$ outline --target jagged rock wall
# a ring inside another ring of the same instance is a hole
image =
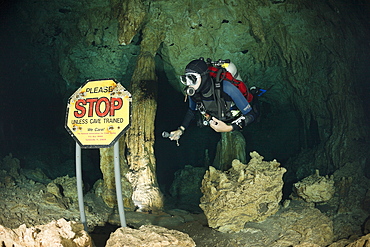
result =
[[[0,161],[0,192],[1,196],[0,205],[0,224],[6,227],[15,228],[23,224],[29,226],[49,223],[51,219],[67,218],[77,221],[80,216],[78,204],[76,178],[67,176],[57,178],[52,180],[45,175],[40,169],[36,170],[24,170],[20,168],[20,161],[10,155]],[[113,211],[107,207],[101,199],[97,197],[92,193],[87,193],[84,197],[86,209],[85,209],[89,227],[103,224],[108,221],[108,217]]]
[[[263,161],[263,157],[256,152],[252,152],[249,164],[245,165],[236,160],[232,161],[232,168],[225,172],[219,171],[211,166],[204,176],[201,189],[203,195],[200,206],[207,217],[209,226],[223,232],[238,232],[243,229],[246,222],[259,222],[276,213],[279,208],[279,203],[282,198],[282,190],[283,184],[282,177],[286,170],[285,168],[279,167],[280,165],[276,160],[269,162]]]
[[[316,244],[319,246],[327,246],[332,242],[334,238],[333,229],[333,221],[317,209],[313,207],[308,207],[300,208],[295,205],[290,205],[287,209],[282,210],[282,212],[275,216],[279,218],[280,222],[279,226],[284,229],[285,233],[281,235],[274,246],[297,246],[298,243],[305,243]],[[297,239],[300,239],[297,244]]]

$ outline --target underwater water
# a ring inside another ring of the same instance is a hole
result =
[[[99,47],[94,41],[82,47],[88,56],[73,49],[77,53],[65,60],[57,48],[67,44],[68,39],[58,39],[63,33],[59,24],[34,27],[31,33],[26,30],[25,19],[17,18],[22,15],[11,1],[1,1],[0,8],[0,159],[10,154],[20,160],[20,167],[25,170],[41,170],[48,178],[53,179],[67,175],[71,177],[75,176],[75,142],[64,127],[67,101],[73,92],[88,79],[100,79],[91,78],[91,74],[107,65],[102,62],[101,66],[90,70],[90,74],[77,65],[85,58],[86,63],[90,62],[89,58],[95,56],[108,56],[119,51],[121,55],[118,66],[127,66],[125,75],[116,79],[125,85],[129,84],[140,47],[141,34],[135,37],[132,45],[112,47],[104,44]],[[367,179],[363,177],[363,185],[359,180],[351,187],[351,175],[359,171],[346,168],[338,172],[339,176],[347,177],[338,183],[341,189],[330,204],[319,204],[307,203],[297,200],[288,205],[293,188],[293,183],[315,173],[316,167],[328,165],[321,175],[334,174],[334,169],[329,151],[313,152],[321,145],[322,133],[327,134],[321,128],[323,119],[309,115],[302,116],[292,102],[279,105],[276,100],[283,90],[293,90],[291,86],[283,85],[289,78],[278,78],[276,68],[266,68],[266,74],[271,78],[276,78],[276,85],[281,85],[272,88],[261,97],[261,115],[258,120],[245,128],[242,132],[246,140],[247,160],[251,151],[257,151],[267,162],[275,159],[289,171],[284,175],[283,202],[288,201],[280,213],[291,210],[295,212],[309,211],[305,216],[318,215],[319,219],[322,213],[336,220],[333,225],[338,236],[345,236],[346,232],[342,226],[350,225],[352,232],[361,233],[361,226],[368,215]],[[162,132],[175,130],[182,121],[187,108],[183,93],[173,88],[167,76],[169,72],[163,65],[164,60],[161,53],[156,55],[156,74],[158,78],[158,90],[154,149],[156,161],[156,173],[160,189],[165,196],[166,207],[187,210],[195,218],[202,214],[199,205],[200,191],[193,191],[193,198],[185,205],[185,200],[177,197],[171,197],[171,188],[179,171],[189,168],[206,169],[212,164],[217,152],[217,144],[220,139],[220,134],[205,126],[198,126],[195,119],[179,141],[179,147],[175,142],[162,137]],[[86,191],[91,190],[95,182],[103,177],[99,166],[100,160],[99,149],[82,149],[82,157],[83,179]],[[223,239],[226,243],[227,237],[208,227],[205,217],[196,220],[196,224],[182,225],[179,229],[190,232],[200,241],[208,235],[211,240],[216,234],[211,246],[216,246],[218,240]],[[280,233],[279,225],[285,218],[278,215],[263,225],[250,225],[249,230],[257,232],[262,237],[266,233],[258,228],[273,232],[272,243]],[[368,64],[357,64],[365,73],[360,75],[358,88],[365,89],[360,92],[366,115],[369,111],[369,96]],[[368,158],[355,165],[363,170],[368,179],[370,176]],[[63,21],[70,10],[63,7],[54,9]],[[108,230],[100,228],[94,234],[103,234],[105,239],[111,230],[117,227],[109,224]],[[165,215],[183,222],[184,216],[173,212]],[[357,211],[346,209],[347,202],[353,202]],[[68,61],[63,68],[71,68],[68,72],[61,73],[62,62]],[[73,83],[65,78],[66,74],[75,75]],[[312,164],[312,160],[323,160],[323,164]],[[304,159],[292,161],[302,153]],[[298,90],[291,93],[287,91],[286,95],[296,95]],[[148,219],[152,216],[148,214],[141,217]],[[204,235],[198,234],[198,230],[204,232]],[[36,188],[37,184],[27,185]],[[343,143],[331,143],[337,146]],[[339,116],[332,115],[333,120]],[[346,160],[350,165],[352,160]],[[48,14],[42,12],[40,16]],[[334,129],[338,126],[329,126]],[[37,2],[28,1],[32,4]],[[77,71],[72,68],[81,69]]]
[[[11,17],[12,4],[4,4],[2,8],[2,20],[0,28],[0,51],[2,55],[0,59],[1,101],[0,113],[2,117],[0,121],[0,154],[2,158],[10,153],[21,161],[21,168],[32,169],[40,168],[51,179],[66,175],[75,176],[75,143],[64,128],[67,101],[74,89],[63,90],[65,82],[54,65],[55,61],[52,61],[52,47],[45,49],[43,44],[30,44],[30,39],[24,31],[20,21]],[[165,190],[169,189],[176,171],[182,169],[187,165],[198,167],[206,167],[212,163],[216,152],[216,146],[220,136],[208,127],[198,127],[195,120],[180,140],[180,147],[170,140],[161,138],[161,132],[175,130],[181,122],[187,108],[183,94],[175,90],[169,83],[163,68],[158,68],[158,105],[155,126],[155,134],[156,140],[154,148],[157,161],[157,174],[160,187]],[[287,111],[282,114],[275,114],[270,104],[262,102],[262,115],[259,123],[254,123],[243,132],[247,141],[247,152],[257,150],[268,160],[277,159],[282,162],[299,151],[299,131],[300,121],[294,113]],[[102,177],[99,167],[99,151],[92,149],[83,149],[82,165],[84,172],[84,181],[91,186],[98,179]],[[74,90],[86,81],[81,81],[76,85]],[[282,140],[286,141],[286,145],[281,145]]]

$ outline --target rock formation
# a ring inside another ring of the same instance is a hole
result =
[[[117,33],[118,39],[119,44],[126,45],[130,44],[132,40],[137,33],[139,31],[143,24],[142,24],[147,13],[146,7],[142,0],[130,0],[126,1],[122,0],[112,1],[112,10],[118,12],[117,19],[119,24]]]
[[[60,220],[53,221],[45,225],[39,225],[27,228],[25,224],[16,229],[11,229],[4,227],[0,224],[0,242],[1,246],[5,247],[18,246],[16,247],[45,246],[62,246],[85,247],[92,247],[93,245],[90,236],[85,232],[82,224],[74,222],[73,221],[69,222],[64,219],[58,219]]]
[[[233,131],[235,132],[221,133],[221,138],[217,145],[217,150],[215,159],[212,165],[217,169],[222,170],[220,171],[225,171],[229,169],[231,164],[234,159],[238,159],[240,162],[245,163],[246,161],[246,142],[245,138],[242,133],[238,131]]]
[[[363,220],[367,215],[359,210],[359,205],[366,202],[361,200],[367,192],[369,184],[368,180],[353,173],[352,169],[362,170],[358,165],[347,165],[333,174],[337,184],[335,196],[327,202],[319,203],[310,203],[303,200],[286,200],[276,213],[271,215],[260,222],[237,223],[241,226],[238,233],[232,233],[226,234],[207,227],[207,218],[202,214],[193,214],[182,210],[174,209],[159,213],[152,213],[126,212],[126,219],[129,226],[139,229],[143,225],[157,225],[187,233],[200,246],[252,246],[256,245],[276,247],[283,246],[295,246],[300,244],[304,246],[327,246],[335,241],[331,247],[343,247],[355,242],[362,235],[361,224],[365,234],[369,231],[368,222]],[[52,180],[37,172],[26,171],[27,173],[42,176],[34,179],[45,181],[44,184],[29,179],[24,176],[22,169],[17,170],[16,179],[9,174],[10,167],[6,165],[0,167],[0,192],[1,196],[0,205],[0,224],[5,227],[8,234],[11,229],[17,229],[21,224],[26,223],[22,228],[37,235],[33,229],[40,229],[40,225],[50,225],[51,218],[63,218],[79,221],[79,213],[75,195],[75,178],[66,176]],[[274,166],[279,163],[262,161],[262,157],[254,153],[254,161],[247,166],[235,161],[233,168],[223,174],[219,171],[213,172],[221,178],[228,177],[230,184],[235,184],[242,187],[255,186],[259,185],[258,181],[264,179],[281,180],[276,171],[280,168]],[[116,211],[106,206],[103,200],[95,195],[102,192],[100,186],[95,189],[95,194],[90,192],[85,195],[85,206],[89,232],[96,226],[103,226],[108,222],[114,225],[120,225],[119,217]],[[188,198],[190,192],[185,189],[178,188],[178,196],[185,195],[183,201]],[[234,203],[237,198],[229,190],[230,198],[225,207]],[[236,181],[243,177],[254,184],[242,185]],[[188,168],[183,177],[187,178],[197,173]],[[9,156],[5,159],[9,164],[20,162]],[[141,234],[139,230],[132,230],[132,239]],[[338,179],[351,175],[354,179],[349,182],[342,182],[350,179]],[[161,239],[161,244],[167,244],[160,235],[152,234]],[[349,206],[338,211],[340,204],[345,204]],[[248,190],[248,194],[244,197],[240,196],[240,201],[250,197]],[[271,181],[271,185],[279,187],[278,182]],[[259,192],[263,199],[265,192],[262,188]],[[267,177],[263,175],[269,173],[273,174]],[[236,187],[235,191],[243,195]],[[58,235],[53,231],[53,238]],[[351,211],[347,208],[358,208]],[[172,236],[167,238],[175,241]],[[253,174],[247,174],[253,169]],[[239,171],[245,170],[244,175]],[[354,235],[348,237],[349,232]],[[275,191],[278,197],[280,192]],[[237,211],[236,207],[231,211]],[[195,179],[188,182],[198,181]]]
[[[174,230],[169,230],[163,227],[156,226],[150,225],[143,225],[138,230],[129,228],[120,228],[110,235],[110,237],[107,242],[106,247],[192,247],[196,246],[194,242],[187,234]]]
[[[200,206],[203,210],[208,220],[209,226],[223,232],[237,232],[243,229],[245,223],[253,221],[259,222],[276,213],[279,208],[279,203],[282,198],[282,188],[283,184],[282,177],[286,171],[276,160],[269,162],[263,161],[263,157],[256,152],[250,153],[251,159],[247,165],[242,164],[239,160],[234,160],[232,164],[232,168],[225,172],[218,171],[214,167],[210,167],[206,173],[202,182],[201,190],[203,194]]]
[[[1,196],[0,205],[0,224],[9,228],[16,228],[23,224],[28,227],[38,225],[46,224],[55,219],[65,218],[79,221],[79,214],[77,193],[76,178],[67,176],[57,178],[52,180],[39,170],[28,170],[19,169],[20,161],[10,155],[0,161],[0,192]],[[85,195],[86,214],[88,219],[88,226],[92,227],[103,224],[108,220],[108,216],[111,212],[94,194],[90,192]],[[11,164],[15,167],[10,169]],[[99,213],[93,212],[98,209]],[[13,164],[18,164],[18,167]]]
[[[325,202],[330,200],[333,196],[335,191],[334,186],[334,180],[333,176],[329,177],[330,176],[320,176],[317,169],[315,174],[303,179],[299,182],[294,184],[294,188],[298,196],[299,196],[308,202]]]
[[[143,39],[141,43],[141,50],[137,60],[133,76],[131,80],[132,96],[135,100],[133,100],[133,113],[131,126],[127,133],[126,144],[127,142],[127,149],[126,156],[129,167],[129,171],[126,175],[133,188],[133,192],[132,199],[134,203],[141,211],[156,210],[160,210],[163,206],[163,200],[161,191],[159,189],[155,172],[156,170],[156,163],[153,146],[155,141],[154,134],[154,124],[157,105],[157,77],[155,73],[155,66],[154,57],[158,49],[164,38],[164,31],[162,27],[165,23],[165,18],[158,13],[154,12],[150,23],[146,25],[143,31]]]
[[[284,232],[279,238],[276,242],[276,246],[289,246],[291,245],[296,246],[298,243],[315,244],[319,246],[326,246],[332,243],[334,238],[333,224],[332,220],[317,209],[306,205],[303,207],[299,207],[299,204],[293,204],[294,205],[290,205],[287,210],[283,210],[274,216],[279,218],[279,225]],[[300,240],[297,242],[298,238]]]
[[[358,2],[333,1],[325,2],[315,0],[308,3],[301,1],[231,1],[226,2],[204,1],[197,3],[190,1],[181,2],[147,1],[134,0],[128,1],[88,1],[82,4],[66,1],[49,1],[47,5],[40,1],[23,1],[19,8],[21,15],[13,17],[18,21],[26,20],[17,28],[27,30],[20,39],[27,38],[44,53],[37,54],[48,60],[48,66],[57,70],[63,80],[45,80],[40,86],[48,87],[48,81],[56,81],[55,91],[61,98],[80,85],[88,78],[114,77],[126,85],[133,81],[138,84],[144,80],[153,81],[151,91],[155,92],[154,57],[161,61],[156,68],[166,74],[170,83],[180,91],[178,78],[187,62],[200,56],[215,58],[229,58],[237,64],[242,77],[248,84],[268,88],[272,86],[271,93],[264,96],[263,102],[272,113],[284,111],[291,119],[283,119],[282,114],[269,114],[271,124],[281,119],[285,123],[296,122],[291,135],[283,135],[282,128],[274,128],[265,141],[271,150],[286,151],[293,155],[305,149],[311,158],[307,166],[329,174],[353,157],[348,156],[361,140],[367,140],[368,134],[364,118],[363,105],[358,97],[363,92],[356,92],[357,85],[362,82],[360,75],[366,68],[368,46],[367,39],[368,31],[365,10]],[[313,173],[302,166],[297,165],[303,156],[298,156],[297,160],[291,160],[288,170],[301,178]],[[146,125],[143,145],[150,154],[153,136],[147,132],[155,131],[151,119]],[[126,153],[142,152],[139,157],[153,161],[147,171],[155,170],[155,160],[140,149],[142,145],[128,144],[130,151]],[[152,120],[157,105],[141,102],[146,111],[137,106],[134,111],[145,112]],[[280,145],[274,145],[270,140],[273,135],[283,143],[296,143],[293,149]],[[132,129],[139,134],[136,125],[143,127],[142,123],[134,123]],[[136,162],[129,156],[129,165]],[[142,70],[143,64],[152,71]],[[138,75],[139,70],[148,77]],[[261,122],[267,131],[268,124]]]
[[[368,234],[364,236],[354,242],[347,245],[346,247],[366,247],[370,246],[370,234]]]
[[[114,169],[114,153],[113,146],[109,148],[104,148],[100,149],[100,168],[102,172],[103,176],[103,180],[97,182],[95,186],[95,190],[99,196],[101,196],[106,204],[112,209],[117,204],[117,200],[115,180]],[[132,193],[133,189],[132,186],[126,177],[128,171],[128,167],[127,163],[126,158],[122,152],[120,152],[120,161],[121,181],[124,204],[124,207],[129,210],[134,210],[134,205],[132,199]],[[124,136],[119,141],[120,149],[124,151],[126,146]]]

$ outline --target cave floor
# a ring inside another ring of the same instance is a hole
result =
[[[165,211],[149,213],[125,211],[127,226],[136,229],[143,225],[156,225],[186,233],[195,241],[197,247],[229,247],[233,246],[264,247],[283,247],[294,246],[305,242],[318,244],[320,246],[327,246],[335,240],[343,238],[343,234],[338,234],[338,229],[343,229],[346,238],[355,233],[361,237],[361,226],[363,215],[350,213],[335,215],[335,209],[328,204],[318,208],[315,204],[297,200],[289,200],[290,203],[284,203],[277,212],[261,222],[252,222],[246,223],[243,229],[237,233],[223,233],[209,227],[206,217],[201,210],[189,210],[179,209],[175,206],[166,206]],[[8,228],[14,229],[25,223],[27,227],[47,224],[53,220],[57,220],[61,218],[78,222],[80,217],[76,198],[58,197],[49,192],[46,184],[27,179],[22,175],[17,182],[11,180],[0,189],[0,224]],[[120,225],[119,216],[116,209],[111,209],[106,206],[102,199],[89,191],[84,197],[86,216],[90,233],[97,247],[103,247],[110,234],[114,232]],[[359,229],[356,233],[350,228],[351,224]],[[359,219],[355,222],[350,223],[351,219]],[[32,173],[26,176],[36,175]],[[324,230],[331,229],[331,231]]]
[[[187,233],[199,247],[239,247],[243,246],[254,247],[284,247],[295,246],[301,243],[319,243],[319,246],[327,246],[331,243],[328,236],[322,236],[326,232],[319,227],[324,224],[319,218],[323,218],[323,214],[311,204],[308,204],[301,201],[291,201],[289,207],[283,207],[274,215],[261,222],[252,222],[246,223],[244,229],[237,233],[223,233],[209,227],[206,216],[201,212],[192,213],[188,211],[180,209],[168,209],[164,212],[151,214],[138,212],[125,212],[126,218],[127,226],[136,229],[145,224],[150,224],[157,225]],[[114,225],[108,225],[104,227],[95,228],[91,235],[97,247],[105,247],[104,243],[109,237],[108,235],[116,230],[119,224],[119,214],[114,214],[109,220]],[[303,219],[305,222],[307,229],[306,233],[301,233],[302,229],[293,229],[298,227],[297,222],[301,224]],[[325,245],[323,245],[325,237],[327,239]]]

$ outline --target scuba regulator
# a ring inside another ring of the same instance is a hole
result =
[[[191,96],[195,95],[196,90],[192,87],[186,86],[188,87],[185,87],[184,91],[186,95]]]

